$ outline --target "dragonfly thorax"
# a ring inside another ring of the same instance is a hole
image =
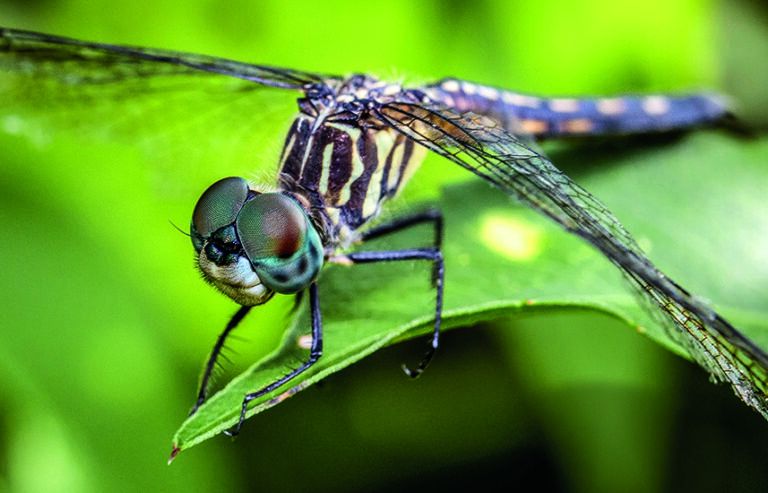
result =
[[[376,111],[380,106],[396,101],[412,101],[424,96],[418,91],[403,90],[399,85],[385,83],[368,76],[356,75],[336,82],[323,97],[308,97],[300,100],[300,112],[287,135],[280,162],[279,186],[283,190],[305,197],[311,206],[315,221],[319,225],[324,243],[332,249],[347,242],[345,238],[354,239],[355,231],[378,214],[384,202],[394,197],[404,186],[422,161],[426,150],[386,123]]]
[[[426,151],[409,139],[388,127],[381,128],[358,121],[335,121],[330,119],[322,120],[301,114],[294,122],[287,136],[280,165],[279,185],[281,189],[304,196],[311,205],[317,223],[322,226],[324,240],[332,246],[346,232],[355,231],[368,221],[378,215],[383,203],[392,198],[402,189],[421,162]]]
[[[383,105],[397,100],[422,101],[426,96],[422,91],[407,89],[398,84],[385,82],[367,75],[358,74],[342,79],[331,79],[322,84],[312,84],[306,91],[306,96],[299,99],[299,107],[302,113],[315,118],[324,119],[328,118],[336,121],[345,120],[376,120],[371,111]]]

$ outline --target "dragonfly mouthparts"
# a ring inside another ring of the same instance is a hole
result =
[[[265,286],[245,255],[229,255],[230,262],[219,264],[208,258],[207,248],[199,255],[198,264],[206,280],[212,284],[221,292],[243,306],[253,306],[263,304],[273,296],[274,292]]]

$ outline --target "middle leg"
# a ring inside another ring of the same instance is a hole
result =
[[[338,256],[333,259],[337,262],[357,264],[396,261],[419,260],[430,260],[433,264],[433,284],[436,290],[436,297],[435,318],[432,336],[429,342],[428,350],[419,364],[416,368],[410,368],[403,364],[403,371],[412,378],[416,378],[424,371],[431,361],[439,344],[440,331],[442,318],[443,293],[444,281],[444,263],[442,253],[438,248],[423,248],[387,251],[376,251],[356,252]]]

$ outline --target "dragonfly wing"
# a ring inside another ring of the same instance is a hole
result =
[[[459,114],[443,106],[398,102],[383,105],[378,111],[381,118],[418,143],[460,165],[554,220],[568,231],[581,237],[597,248],[620,269],[640,294],[665,314],[667,333],[700,364],[707,369],[719,380],[729,382],[738,396],[768,419],[768,355],[709,307],[659,271],[643,253],[619,221],[601,202],[555,167],[546,157],[503,129],[495,120],[471,113]]]
[[[205,175],[205,169],[214,170],[211,164],[241,166],[230,168],[253,172],[253,161],[267,152],[277,153],[274,142],[281,142],[280,122],[287,128],[296,110],[295,98],[304,88],[322,86],[324,79],[314,74],[241,63],[213,57],[167,51],[93,43],[29,32],[0,28],[0,131],[29,137],[33,142],[45,144],[61,133],[76,137],[126,143],[146,153],[162,176],[179,178],[193,170]],[[201,183],[212,178],[206,175],[198,178]],[[276,122],[265,128],[264,121]]]
[[[322,83],[324,78],[318,75],[299,71],[249,64],[215,57],[164,50],[94,43],[27,31],[0,28],[0,51],[3,69],[26,72],[38,77],[58,79],[62,84],[84,83],[91,84],[109,83],[129,77],[149,77],[157,75],[179,75],[197,72],[224,75],[267,86],[291,89],[301,89],[312,83]]]

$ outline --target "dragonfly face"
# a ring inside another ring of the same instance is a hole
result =
[[[243,306],[259,305],[270,299],[274,293],[296,293],[306,288],[316,277],[323,263],[322,243],[302,206],[294,199],[283,193],[259,193],[250,189],[245,179],[230,177],[216,182],[203,193],[194,210],[191,226],[191,238],[198,257],[198,265],[205,278],[225,294]]]

